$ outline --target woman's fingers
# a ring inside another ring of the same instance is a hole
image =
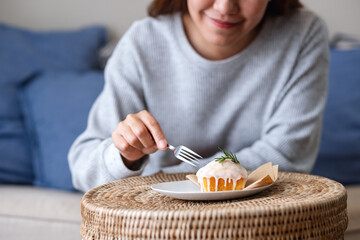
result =
[[[147,111],[144,110],[139,113],[139,116],[142,121],[145,125],[146,127],[149,131],[156,144],[159,149],[163,150],[167,149],[167,141],[161,128],[159,123],[158,122],[153,116],[152,114]]]
[[[130,126],[124,121],[118,124],[118,134],[119,134],[126,140],[127,144],[140,151],[144,148],[137,136],[134,134]]]
[[[130,145],[127,141],[122,135],[118,134],[115,132],[113,132],[112,136],[113,142],[115,146],[120,152],[122,156],[131,161],[134,161],[139,159],[144,156],[144,153]]]
[[[157,145],[156,144],[153,139],[149,131],[146,126],[140,118],[135,114],[129,114],[126,119],[126,123],[128,124],[132,131],[132,132],[136,137],[142,146],[142,149],[148,149],[153,147]]]
[[[149,148],[144,149],[141,151],[145,154],[150,154],[156,152],[158,149],[156,145],[153,146]]]
[[[120,122],[115,130],[112,135],[114,144],[119,150],[122,155],[129,160],[132,161],[139,159],[146,154],[150,154],[155,152],[159,149],[164,150],[167,148],[167,142],[159,124],[155,118],[148,112],[145,110],[135,114],[129,114],[124,121]]]

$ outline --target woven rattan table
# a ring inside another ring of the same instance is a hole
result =
[[[341,184],[326,178],[311,175],[295,173],[279,173],[279,178],[274,185],[259,194],[246,198],[223,201],[191,201],[179,200],[164,196],[154,191],[149,187],[153,184],[163,182],[185,180],[185,174],[161,174],[145,177],[134,177],[109,183],[93,189],[86,193],[82,199],[81,208],[82,217],[81,234],[84,240],[91,239],[342,239],[348,223],[346,207],[346,190]]]

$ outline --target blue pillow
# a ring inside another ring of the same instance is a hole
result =
[[[18,100],[17,90],[20,84],[31,78],[40,72],[52,70],[69,70],[80,71],[98,67],[98,60],[97,51],[105,44],[107,37],[107,33],[105,28],[97,26],[84,28],[79,30],[43,32],[35,32],[10,26],[0,23],[0,138],[0,183],[24,183],[31,184],[33,180],[33,172],[31,160],[31,155],[29,151],[29,141],[24,127],[22,114]],[[3,132],[1,129],[7,129]]]
[[[104,46],[107,40],[107,32],[105,28],[100,26],[94,26],[83,28],[79,30],[66,31],[36,32],[5,25],[0,23],[0,72],[5,76],[4,80],[17,81],[22,80],[23,73],[46,70],[86,70],[99,67],[98,54],[99,49]]]
[[[329,86],[328,101],[325,109],[324,116],[322,139],[317,162],[312,172],[314,174],[321,175],[336,180],[343,184],[360,184],[360,49],[347,51],[332,49],[330,50],[331,57],[329,77]]]
[[[0,184],[28,184],[32,183],[34,176],[33,177],[32,164],[30,154],[28,139],[22,121],[18,120],[13,120],[10,122],[4,121],[0,119],[0,153],[1,157],[0,162]]]
[[[40,75],[27,83],[21,89],[21,104],[24,110],[26,124],[30,132],[32,141],[33,161],[35,176],[35,186],[47,187],[66,190],[74,190],[72,183],[70,170],[68,165],[67,154],[71,145],[77,136],[86,128],[88,113],[93,103],[98,95],[101,91],[104,83],[103,72],[97,71],[89,71],[84,73],[66,72],[50,72]]]

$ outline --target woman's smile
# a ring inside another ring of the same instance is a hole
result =
[[[268,0],[254,1],[232,0],[187,0],[188,12],[183,15],[183,20],[187,36],[194,49],[202,56],[211,60],[218,60],[227,58],[234,55],[239,52],[251,43],[255,39],[256,35],[260,28],[260,23],[265,13],[266,8],[268,4]]]
[[[222,28],[227,29],[232,28],[242,23],[244,21],[235,21],[237,22],[233,21],[233,22],[228,21],[224,21],[214,18],[208,17],[213,24],[220,28]]]

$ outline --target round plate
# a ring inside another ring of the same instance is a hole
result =
[[[200,187],[197,186],[189,180],[185,180],[183,181],[165,182],[157,184],[152,185],[151,188],[155,191],[162,194],[173,198],[185,200],[225,200],[229,199],[240,198],[250,196],[260,192],[270,187],[273,184],[253,189],[230,191],[206,192],[201,192]]]

